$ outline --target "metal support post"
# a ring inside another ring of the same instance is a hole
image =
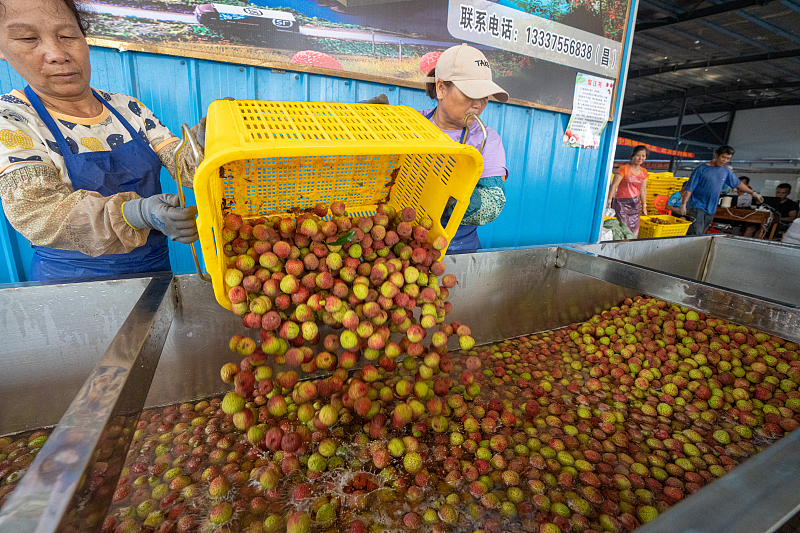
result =
[[[686,111],[688,97],[684,91],[684,95],[682,101],[680,113],[678,117],[675,133],[675,141],[673,145],[673,149],[677,150],[679,143],[683,123],[683,119]],[[671,156],[669,166],[669,171],[674,173],[675,170],[676,156]]]
[[[736,111],[736,107],[734,106],[729,115],[728,121],[726,126],[726,130],[724,135],[723,144],[727,145],[729,141],[730,135],[735,117]]]

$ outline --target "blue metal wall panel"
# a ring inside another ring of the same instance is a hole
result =
[[[555,243],[592,241],[595,237],[593,223],[603,198],[604,181],[600,176],[605,167],[602,155],[611,143],[608,130],[600,143],[605,150],[581,150],[562,147],[562,138],[570,116],[550,111],[490,103],[482,116],[486,124],[499,132],[505,145],[509,175],[506,185],[507,204],[497,221],[478,229],[484,248],[514,247]],[[228,96],[244,99],[356,102],[385,92],[391,104],[407,105],[419,109],[432,108],[433,102],[420,90],[349,79],[223,63],[101,48],[91,48],[92,84],[95,88],[134,95],[154,112],[169,129],[179,135],[181,123],[196,124],[212,101]],[[3,216],[0,239],[4,254],[0,257],[0,282],[26,280],[31,253],[28,242],[14,231]],[[188,246],[170,243],[170,256],[175,272],[191,272],[195,268]],[[22,80],[3,62],[0,66],[0,94],[23,86]],[[162,174],[162,188],[167,192],[176,192],[176,186],[165,170]],[[189,192],[186,199],[193,204],[194,196]]]
[[[27,273],[32,254],[32,250],[29,244],[20,234],[15,231],[6,218],[1,205],[0,206],[0,244],[3,248],[2,261],[0,265],[0,282],[14,282],[27,280]],[[4,60],[0,65],[0,93],[6,93],[15,88],[21,89],[26,85],[24,81]]]

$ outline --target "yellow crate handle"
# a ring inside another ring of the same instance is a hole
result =
[[[185,197],[182,186],[181,174],[179,156],[182,151],[188,142],[192,149],[195,161],[195,168],[197,168],[202,160],[200,153],[199,147],[195,138],[188,125],[185,122],[182,127],[183,134],[181,143],[175,151],[176,180],[178,187],[180,203],[181,209],[185,208]],[[195,248],[194,243],[190,243],[191,250],[199,277],[206,282],[212,282],[212,278],[202,272],[198,256]]]

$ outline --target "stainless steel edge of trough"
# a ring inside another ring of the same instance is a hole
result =
[[[701,236],[604,242],[596,244],[566,246],[633,264],[783,303],[790,306],[800,307],[800,246],[762,240],[723,235],[705,235]]]
[[[655,296],[677,304],[689,307],[767,332],[800,343],[800,309],[779,302],[742,293],[737,291],[634,265],[581,250],[563,247],[558,249],[557,266],[632,289],[640,293]]]
[[[800,308],[800,246],[796,245],[738,237],[713,237],[709,252],[707,266],[700,280],[707,283],[730,288]]]
[[[101,526],[124,462],[138,417],[144,402],[175,312],[174,292],[171,272],[154,275],[121,328],[18,485],[0,511],[0,530],[4,533],[45,533],[61,531],[69,525],[73,531],[90,532]],[[101,461],[107,462],[101,472],[95,471],[94,466]]]

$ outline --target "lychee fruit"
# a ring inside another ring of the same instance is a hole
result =
[[[222,404],[222,410],[227,414],[231,415],[236,413],[244,409],[245,403],[244,398],[235,392],[230,392],[225,395]]]
[[[304,51],[298,52],[291,58],[290,63],[338,70],[342,70],[341,64],[334,58],[324,53],[311,50]]]
[[[231,484],[224,476],[219,476],[214,478],[209,485],[208,493],[211,498],[218,499],[225,498],[228,494],[231,489]]]
[[[419,453],[413,452],[406,454],[403,459],[403,465],[406,471],[411,474],[416,474],[422,470],[423,464],[422,458]]]
[[[420,58],[419,62],[419,66],[420,70],[424,76],[428,76],[428,75],[435,67],[442,52],[435,51],[437,52],[429,52],[425,54]]]
[[[291,513],[287,519],[286,528],[286,533],[309,533],[311,524],[310,516],[305,512],[300,511]]]

